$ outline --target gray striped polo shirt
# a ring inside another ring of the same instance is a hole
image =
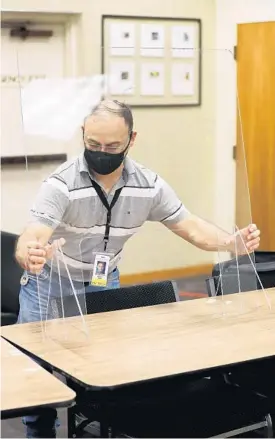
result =
[[[78,281],[90,281],[91,277],[95,255],[104,251],[104,238],[107,215],[107,211],[94,189],[92,181],[95,177],[90,173],[83,153],[78,157],[63,164],[44,181],[31,212],[31,221],[42,223],[54,229],[51,241],[63,237],[66,241],[63,250],[63,255],[57,252],[52,262],[48,261],[54,271],[58,271],[58,264],[62,275],[67,277],[66,264],[73,280]],[[109,204],[110,204],[116,190],[122,187],[122,191],[112,211],[110,233],[106,253],[112,255],[109,267],[109,273],[115,269],[120,258],[123,247],[129,238],[139,231],[145,221],[157,221],[166,224],[173,224],[183,220],[188,212],[169,185],[158,175],[127,157],[124,163],[124,169],[121,178],[111,190],[108,195],[104,192]]]

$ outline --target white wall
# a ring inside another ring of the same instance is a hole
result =
[[[236,118],[237,114],[236,83],[236,64],[232,59],[232,63],[224,62],[225,56],[224,52],[217,56],[216,70],[217,68],[216,114],[216,217],[220,225],[228,229],[234,224],[235,218],[235,163],[232,157],[232,148],[236,143]],[[216,0],[216,47],[220,49],[232,50],[237,43],[237,24],[245,23],[269,21],[275,21],[275,0]]]
[[[161,173],[176,190],[189,209],[202,216],[211,219],[229,231],[233,226],[235,214],[235,166],[232,156],[232,147],[235,143],[236,123],[236,97],[235,64],[229,52],[223,51],[213,52],[205,50],[203,54],[203,107],[194,109],[135,111],[135,120],[139,134],[137,146],[133,152],[134,158]],[[87,75],[100,72],[100,18],[102,13],[149,15],[167,16],[192,17],[201,18],[203,26],[203,47],[210,49],[214,47],[231,50],[236,42],[237,23],[268,20],[275,20],[275,0],[172,0],[168,3],[160,0],[141,0],[137,3],[133,0],[105,1],[77,0],[2,0],[2,9],[33,11],[79,12],[79,30],[81,37],[81,50],[79,50],[79,73]],[[124,273],[130,273],[206,263],[212,261],[212,256],[183,243],[169,232],[154,226],[148,225],[141,234],[134,238],[127,246],[122,267]],[[25,198],[18,196],[22,181],[18,180],[13,170],[5,171],[4,177],[14,183],[14,195],[11,214],[15,215],[19,213],[17,229],[22,229],[20,214],[32,200],[34,188],[25,191]],[[36,181],[44,176],[45,170],[42,166],[34,171]],[[2,198],[2,209],[11,203],[6,193]],[[136,259],[136,254],[143,255]]]
[[[188,209],[206,218],[213,219],[214,200],[215,104],[215,72],[213,68],[214,63],[208,57],[203,59],[202,106],[193,108],[134,109],[135,124],[138,134],[136,145],[131,152],[132,157],[160,174],[173,187]],[[39,12],[43,11],[64,13],[73,12],[80,13],[75,22],[80,40],[77,46],[79,75],[90,75],[100,73],[101,63],[101,14],[144,15],[201,18],[203,23],[203,41],[209,47],[213,47],[215,39],[215,0],[172,0],[168,3],[161,0],[118,0],[114,1],[106,0],[2,0],[2,9],[14,11],[22,10]],[[146,224],[141,233],[137,234],[126,246],[121,268],[123,273],[135,273],[211,263],[214,255],[202,251],[184,242],[162,226],[157,224]],[[9,206],[9,195],[5,197],[2,204],[6,209],[6,223],[11,231],[10,217],[17,220],[13,224],[13,229],[20,230],[25,226],[23,212],[27,213],[27,204],[33,200],[33,191],[24,191],[20,197],[21,180],[14,181],[17,174],[7,170],[4,179],[13,181],[13,211]],[[28,174],[28,183],[34,178],[33,185],[38,183],[36,179],[40,172],[34,169],[32,175]],[[41,180],[46,169],[40,167]],[[20,212],[20,216],[16,217],[16,212]]]

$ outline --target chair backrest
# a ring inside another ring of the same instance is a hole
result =
[[[175,302],[179,300],[176,284],[171,281],[153,283],[137,285],[126,287],[85,293],[86,310],[87,314],[115,311],[119,310],[157,305],[162,304]],[[65,318],[79,314],[78,308],[74,296],[63,297],[63,306]],[[55,310],[54,315],[56,317],[61,317],[63,312],[60,298],[52,300],[52,310]],[[83,303],[83,299],[80,297],[80,303]]]
[[[20,280],[23,271],[17,263],[14,256],[16,243],[18,235],[7,232],[1,231],[1,310],[7,312],[13,313],[17,315],[19,311],[19,302]]]
[[[250,261],[247,256],[240,256],[238,259],[238,263],[239,275],[237,272],[236,258],[222,263],[222,284],[223,294],[231,294],[239,290],[239,282],[241,291],[250,291],[261,287]],[[255,252],[255,266],[257,273],[264,288],[268,288],[275,287],[275,252],[260,252]],[[212,277],[206,279],[206,284],[209,297],[210,296],[221,295],[220,265],[218,264],[214,266],[212,273]]]

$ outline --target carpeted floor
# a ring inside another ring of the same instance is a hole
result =
[[[181,279],[177,281],[177,285],[179,290],[179,293],[181,300],[185,300],[205,297],[207,296],[207,292],[206,288],[205,279],[206,276],[202,276],[198,277],[192,278],[187,278]]]

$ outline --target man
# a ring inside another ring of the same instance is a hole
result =
[[[84,152],[76,159],[59,167],[43,184],[31,213],[31,221],[19,239],[16,251],[17,262],[26,270],[21,281],[19,322],[35,321],[46,318],[49,291],[55,293],[60,290],[59,274],[61,280],[63,294],[71,294],[72,290],[68,277],[69,272],[76,292],[85,289],[92,292],[101,288],[119,288],[119,275],[117,264],[124,245],[133,234],[138,231],[145,221],[159,221],[183,239],[202,249],[214,251],[218,248],[231,251],[235,251],[235,237],[189,213],[166,182],[158,175],[133,161],[127,155],[134,144],[137,133],[133,131],[133,119],[131,111],[125,104],[114,101],[102,101],[85,120],[83,130]],[[53,409],[35,416],[25,417],[28,437],[55,437],[55,425],[56,413]],[[255,226],[251,225],[240,232],[249,252],[258,248],[260,233]],[[99,261],[105,261],[106,279],[96,283],[93,269]]]
[[[98,262],[96,268],[96,275],[104,275],[105,273],[105,263],[103,262]]]

